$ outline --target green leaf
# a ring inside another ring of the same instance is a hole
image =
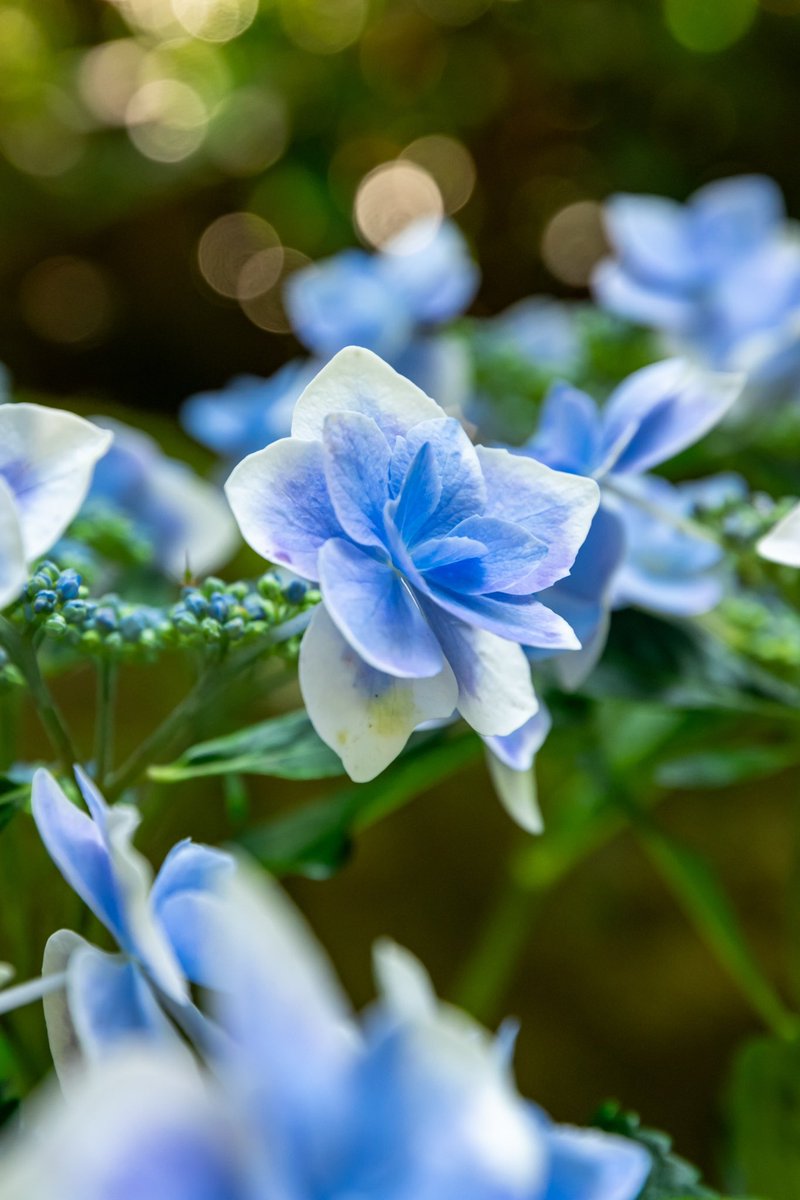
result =
[[[31,787],[29,782],[20,780],[13,775],[0,775],[0,831],[5,828],[16,815],[27,808],[30,800]]]
[[[800,748],[783,746],[753,745],[703,751],[663,762],[656,770],[655,779],[659,786],[680,789],[709,788],[722,788],[748,780],[769,776],[797,763],[800,758]]]
[[[354,835],[387,815],[478,757],[483,752],[480,740],[472,734],[428,738],[410,749],[385,772],[373,781],[348,787],[329,797],[308,803],[242,836],[240,843],[275,875],[302,874],[314,878],[325,878],[339,869],[349,856]]]
[[[773,1031],[790,1037],[798,1030],[798,1020],[786,1007],[753,954],[741,931],[738,920],[725,892],[708,864],[700,855],[670,838],[653,824],[649,817],[631,807],[630,816],[635,829],[655,864],[698,930],[764,1021]]]
[[[800,1195],[800,1044],[773,1037],[760,1037],[746,1043],[737,1056],[734,1064],[728,1102],[732,1155],[747,1191],[774,1200],[796,1200]]]
[[[703,1185],[700,1170],[673,1152],[671,1137],[661,1132],[643,1127],[637,1114],[625,1112],[614,1102],[606,1102],[592,1120],[592,1124],[603,1131],[627,1138],[640,1144],[649,1152],[653,1161],[652,1169],[645,1188],[638,1200],[721,1200],[717,1193]]]
[[[298,710],[254,725],[226,736],[195,745],[170,764],[153,766],[148,772],[150,777],[162,783],[176,783],[198,778],[233,774],[246,775],[263,775],[296,780],[311,780],[343,775],[343,767],[337,755],[325,745],[314,730],[304,710]]]

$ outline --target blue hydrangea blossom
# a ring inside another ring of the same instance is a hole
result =
[[[579,643],[569,625],[536,597],[568,574],[598,505],[599,492],[595,481],[559,471],[505,450],[472,446],[462,427],[426,395],[367,350],[351,347],[339,353],[304,392],[295,408],[292,435],[245,459],[233,472],[225,488],[243,536],[259,554],[319,584],[324,602],[315,612],[300,651],[300,682],[309,715],[321,737],[339,754],[353,779],[364,780],[376,776],[399,752],[416,726],[459,712],[481,735],[511,734],[535,714],[537,706],[522,645],[557,650],[578,649]]]
[[[25,1140],[7,1148],[0,1166],[0,1188],[5,1200],[217,1200],[263,1200],[264,1196],[309,1200],[358,1197],[407,1200],[636,1200],[650,1170],[650,1159],[643,1147],[616,1137],[554,1125],[542,1111],[519,1097],[511,1077],[506,1039],[495,1040],[463,1014],[438,1003],[426,973],[412,957],[390,943],[380,945],[375,958],[383,996],[360,1021],[353,1015],[325,958],[278,889],[237,873],[221,898],[214,951],[227,981],[217,995],[217,1019],[224,1034],[210,1074],[202,1072],[185,1057],[143,1038],[107,1056],[71,1087],[69,1106],[51,1097]]]
[[[136,529],[152,546],[155,565],[169,577],[181,580],[188,569],[193,575],[202,576],[220,567],[233,555],[239,543],[236,527],[220,489],[196,475],[186,464],[166,456],[154,440],[140,431],[108,418],[96,417],[97,424],[114,433],[113,446],[97,467],[87,503],[108,506],[128,517]]]
[[[204,944],[213,915],[214,897],[221,878],[232,870],[232,859],[222,851],[183,840],[168,855],[154,881],[147,861],[131,845],[140,818],[136,809],[125,804],[109,808],[90,779],[77,767],[76,774],[88,814],[72,803],[52,776],[42,768],[34,778],[32,796],[33,817],[45,846],[62,875],[117,942],[120,954],[107,954],[70,931],[60,930],[49,939],[44,961],[44,977],[65,972],[65,989],[46,998],[45,1009],[54,1062],[62,1075],[74,1068],[76,1054],[91,1061],[104,1056],[110,1046],[144,1031],[160,1040],[177,1041],[177,1036],[163,1009],[179,1013],[192,1010],[189,983],[208,985],[216,979],[213,963],[207,959]]]
[[[589,395],[567,384],[555,384],[546,397],[536,433],[519,451],[555,468],[593,477],[601,486],[602,502],[570,574],[541,595],[541,600],[570,623],[581,643],[580,653],[554,657],[549,649],[531,648],[528,653],[533,662],[553,658],[552,669],[563,687],[578,687],[593,668],[604,649],[611,609],[633,605],[667,616],[693,616],[709,611],[720,601],[723,585],[721,548],[689,520],[703,484],[674,485],[648,472],[703,437],[730,409],[743,387],[740,376],[704,372],[681,360],[667,360],[635,372],[615,390],[601,409]],[[501,765],[493,764],[494,776],[506,799],[533,785],[516,779],[511,772],[527,772],[546,735],[541,718],[508,738],[490,739],[490,749]]]
[[[26,577],[28,564],[49,551],[76,515],[88,491],[96,463],[108,451],[113,435],[74,414],[27,403],[16,404],[4,403],[0,405],[0,609],[17,597]]]
[[[685,205],[657,196],[617,195],[606,204],[606,224],[613,255],[598,266],[593,282],[595,296],[602,305],[621,316],[661,332],[674,348],[695,355],[712,368],[747,371],[757,387],[778,389],[794,383],[800,374],[800,245],[787,226],[781,193],[772,180],[757,175],[722,180],[700,189]]]

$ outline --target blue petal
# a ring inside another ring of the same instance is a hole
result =
[[[696,327],[699,320],[698,306],[694,297],[662,290],[658,286],[643,282],[623,266],[609,258],[598,263],[592,275],[592,290],[596,302],[608,311],[633,322],[674,334],[688,334]]]
[[[423,487],[414,468],[416,456],[423,446],[429,445],[441,487],[440,499],[430,517],[415,529],[415,539],[420,541],[448,535],[462,519],[482,513],[486,500],[486,489],[476,451],[459,422],[451,417],[420,422],[410,430],[404,439],[398,440],[394,449],[391,466],[390,487],[398,499],[398,508],[403,502],[402,492],[408,486],[413,493],[406,501],[409,509],[414,507],[421,489],[424,497],[419,497],[427,507],[430,489],[427,483]]]
[[[403,678],[423,678],[437,675],[445,665],[441,650],[406,582],[391,564],[377,560],[350,543],[333,538],[323,547],[319,557],[321,589],[328,612],[343,635],[365,661],[378,670]]]
[[[628,1140],[600,1133],[554,1126],[549,1132],[547,1138],[551,1159],[551,1176],[541,1200],[635,1200],[640,1194],[652,1169],[652,1160],[643,1146]]]
[[[113,1047],[136,1037],[165,1042],[178,1042],[178,1036],[160,1008],[140,970],[127,959],[107,954],[87,945],[74,953],[68,965],[67,982],[69,1011],[81,1050],[89,1061],[102,1059]]]
[[[489,553],[485,544],[470,537],[458,536],[449,536],[439,539],[433,539],[415,546],[413,553],[412,560],[417,570],[424,574],[438,568],[461,562],[466,559],[475,559]]]
[[[488,737],[484,740],[494,754],[506,765],[516,771],[527,771],[532,767],[537,753],[545,742],[552,725],[552,718],[546,706],[540,702],[539,711],[516,730],[502,737]]]
[[[663,462],[697,441],[719,422],[740,394],[743,383],[743,377],[705,372],[681,360],[675,359],[654,364],[635,372],[616,389],[605,408],[602,456],[604,469],[618,473],[641,473]]]
[[[158,920],[165,931],[182,969],[190,981],[207,987],[220,985],[223,981],[218,978],[215,959],[209,954],[219,890],[223,882],[236,867],[232,856],[214,848],[195,844],[187,839],[173,847],[159,871],[151,892],[151,904]]]
[[[699,259],[704,263],[710,277],[748,255],[775,232],[786,215],[780,190],[773,180],[763,176],[752,175],[729,178],[707,185],[695,193],[691,199],[692,235]]]
[[[363,347],[388,358],[402,349],[412,334],[412,321],[406,300],[383,276],[374,257],[355,249],[297,271],[289,279],[285,293],[288,313],[297,336],[312,352],[326,358],[351,345]]]
[[[297,399],[318,369],[317,363],[294,359],[268,378],[249,376],[235,377],[221,390],[199,393],[184,401],[181,411],[181,423],[195,439],[228,459],[236,460],[290,434],[292,410]]]
[[[597,406],[590,396],[566,383],[558,382],[550,388],[544,401],[536,434],[522,447],[525,453],[554,469],[591,476],[597,464],[601,440],[601,424]]]
[[[47,770],[39,769],[34,776],[32,792],[32,809],[37,828],[48,852],[65,879],[103,924],[121,941],[125,936],[125,924],[120,893],[108,848],[98,825],[71,802]]]
[[[386,244],[376,266],[392,291],[402,297],[416,321],[423,323],[439,323],[450,320],[464,311],[476,293],[480,277],[478,269],[469,254],[465,240],[457,227],[451,222],[439,223],[435,220],[421,220],[410,225]]]
[[[456,617],[505,639],[526,646],[563,650],[577,649],[580,643],[567,623],[558,615],[530,596],[519,596],[500,593],[484,595],[457,595],[440,588],[430,587],[430,594],[435,603]]]
[[[477,452],[487,487],[486,515],[517,523],[548,546],[548,552],[519,583],[504,589],[519,594],[533,593],[550,586],[568,573],[586,536],[599,503],[599,489],[593,480],[553,470],[532,459],[503,450],[479,447]]]
[[[478,517],[468,518],[457,526],[448,542],[467,538],[482,545],[481,554],[426,569],[426,577],[429,583],[455,592],[482,593],[503,591],[530,575],[533,566],[548,553],[548,547],[539,539],[518,525],[495,517]],[[417,556],[414,561],[420,566]]]
[[[418,449],[404,478],[397,499],[390,502],[389,513],[400,536],[406,544],[414,544],[420,529],[424,527],[438,506],[442,495],[442,480],[436,464],[433,446],[427,442]]]
[[[243,460],[233,471],[226,485],[226,494],[245,540],[264,558],[289,567],[297,573],[310,579],[317,579],[317,557],[319,549],[329,538],[340,536],[342,529],[331,503],[325,478],[323,448],[321,444],[292,438],[278,441]]]
[[[337,516],[345,532],[359,544],[381,548],[385,542],[383,511],[389,496],[388,485],[390,450],[386,438],[374,420],[360,413],[344,412],[329,415],[325,420],[323,437],[325,472],[330,497]]]
[[[661,288],[679,288],[693,285],[698,275],[698,261],[691,237],[690,220],[686,208],[673,200],[656,196],[621,194],[612,197],[605,205],[606,229],[613,248],[628,270],[644,283]]]

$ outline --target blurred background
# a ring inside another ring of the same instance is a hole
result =
[[[453,213],[476,253],[484,277],[473,312],[487,315],[534,291],[579,298],[603,246],[598,206],[611,191],[639,189],[682,197],[720,175],[763,170],[782,184],[792,216],[800,212],[800,160],[793,138],[800,60],[800,0],[35,0],[0,0],[0,356],[21,391],[57,395],[85,410],[128,408],[128,419],[164,434],[164,419],[188,396],[245,372],[266,376],[297,352],[280,298],[284,281],[298,266],[353,244],[379,245],[412,215]],[[528,932],[521,968],[502,1007],[523,1018],[518,1070],[523,1088],[562,1119],[584,1120],[610,1095],[675,1135],[679,1149],[712,1170],[720,1138],[717,1102],[733,1046],[757,1026],[631,841],[622,836],[589,860],[547,897]],[[387,932],[420,954],[447,996],[491,906],[515,834],[478,766],[370,831],[335,881],[291,885],[359,1001],[369,997],[369,945]],[[786,833],[786,799],[799,780],[785,775],[760,787],[675,797],[664,816],[671,829],[714,857],[767,966],[774,967],[791,849]],[[223,837],[229,832],[216,788],[180,789],[152,841],[156,849],[183,835]],[[124,738],[132,744],[153,723],[145,671],[128,685]],[[540,769],[543,807],[553,807],[570,749],[569,734],[549,744]],[[266,813],[314,793],[312,789],[259,782],[252,790]],[[207,463],[173,427],[165,440],[169,452]],[[91,671],[68,699],[78,712],[91,706]],[[41,861],[42,886],[53,885],[53,872]]]

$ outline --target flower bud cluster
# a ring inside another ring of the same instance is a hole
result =
[[[269,571],[254,583],[241,581],[229,584],[213,576],[196,586],[183,587],[180,601],[168,607],[131,603],[113,593],[93,599],[79,572],[47,560],[40,563],[27,583],[21,601],[12,614],[14,620],[78,652],[124,658],[155,658],[161,650],[224,648],[240,643],[250,644],[317,603],[320,594],[298,579],[286,580]],[[282,645],[282,653],[290,656],[297,652],[296,638]]]

